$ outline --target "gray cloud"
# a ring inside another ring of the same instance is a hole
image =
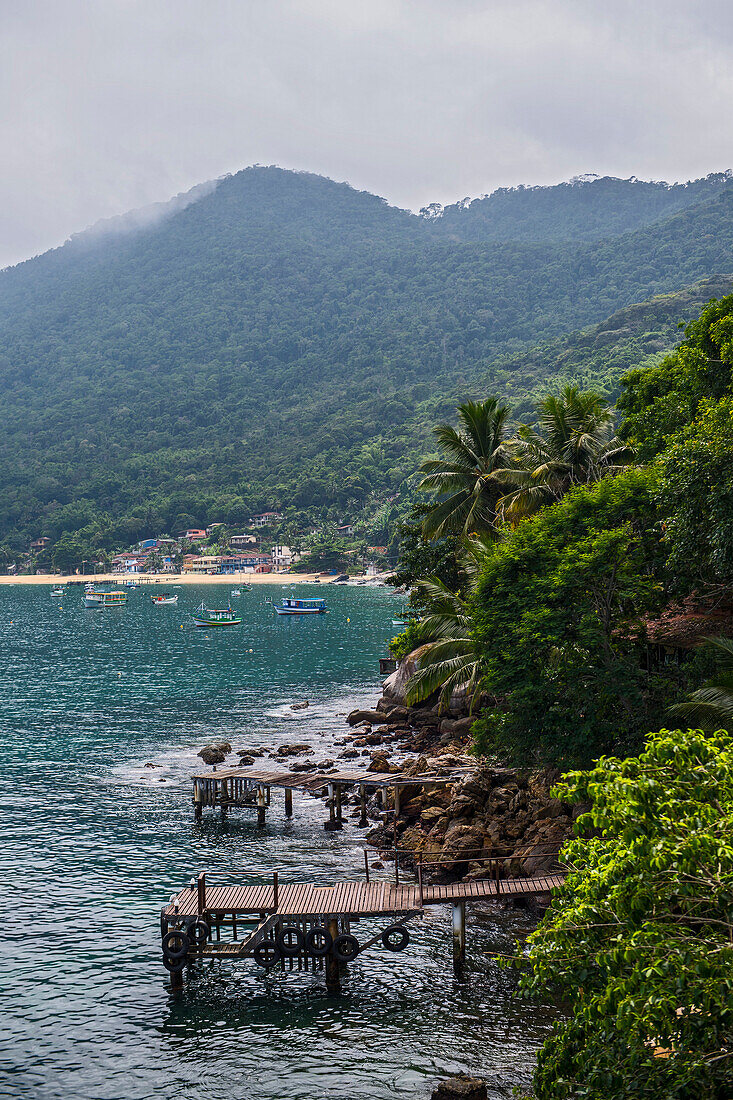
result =
[[[445,202],[519,183],[552,183],[586,171],[669,180],[689,178],[733,165],[733,6],[721,0],[634,3],[623,0],[132,0],[0,0],[0,267],[52,246],[96,220],[166,199],[199,183],[256,162],[316,171],[384,195],[392,202],[415,209],[433,200]]]

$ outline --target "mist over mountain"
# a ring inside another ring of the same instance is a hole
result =
[[[678,186],[592,178],[550,188],[514,189],[422,217],[390,206],[378,197],[315,175],[252,167],[199,189],[191,201],[76,238],[57,249],[0,273],[0,378],[5,429],[0,446],[0,535],[18,537],[95,525],[115,542],[205,519],[240,523],[254,510],[271,507],[317,515],[373,515],[384,496],[402,493],[416,457],[430,447],[428,424],[449,413],[456,398],[493,390],[519,400],[557,372],[556,360],[521,359],[524,351],[598,322],[637,301],[677,291],[717,272],[733,270],[733,182],[726,172]],[[593,367],[602,381],[602,360]]]

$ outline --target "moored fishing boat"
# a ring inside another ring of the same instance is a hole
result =
[[[57,598],[65,596],[65,590],[63,586],[56,586],[52,588],[50,595]]]
[[[127,592],[100,590],[93,588],[85,590],[84,607],[92,609],[104,609],[124,606],[127,600]]]
[[[240,588],[236,587],[231,590],[230,596],[233,597],[239,597],[241,596],[241,592]]]
[[[326,613],[327,609],[325,599],[319,598],[283,598],[281,606],[275,606],[274,609],[278,615],[322,614]]]
[[[178,594],[164,593],[157,595],[151,596],[151,601],[156,605],[173,605],[177,604],[178,598]]]
[[[203,601],[193,614],[194,625],[198,627],[215,627],[235,625],[241,625],[243,619],[230,607],[223,609],[213,609],[205,607]]]

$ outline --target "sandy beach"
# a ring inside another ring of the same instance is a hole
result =
[[[143,585],[159,583],[171,586],[198,584],[220,584],[232,586],[243,583],[252,584],[277,585],[299,583],[315,583],[315,574],[279,573],[259,574],[241,573],[224,575],[184,574],[96,574],[76,575],[42,574],[13,576],[9,575],[0,575],[0,584],[23,585],[58,585],[73,582],[87,582],[120,584],[126,580],[132,580]],[[330,579],[321,583],[329,583]]]

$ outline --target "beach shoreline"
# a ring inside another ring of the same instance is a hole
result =
[[[120,585],[131,580],[144,585],[158,583],[172,586],[202,584],[217,584],[235,586],[245,583],[250,584],[274,584],[315,583],[315,574],[289,573],[280,573],[254,574],[241,572],[233,574],[222,575],[153,573],[137,574],[120,574],[106,573],[62,575],[58,574],[12,575],[0,575],[0,585],[63,585],[73,582],[79,583],[114,584]],[[334,577],[320,582],[328,585]]]

